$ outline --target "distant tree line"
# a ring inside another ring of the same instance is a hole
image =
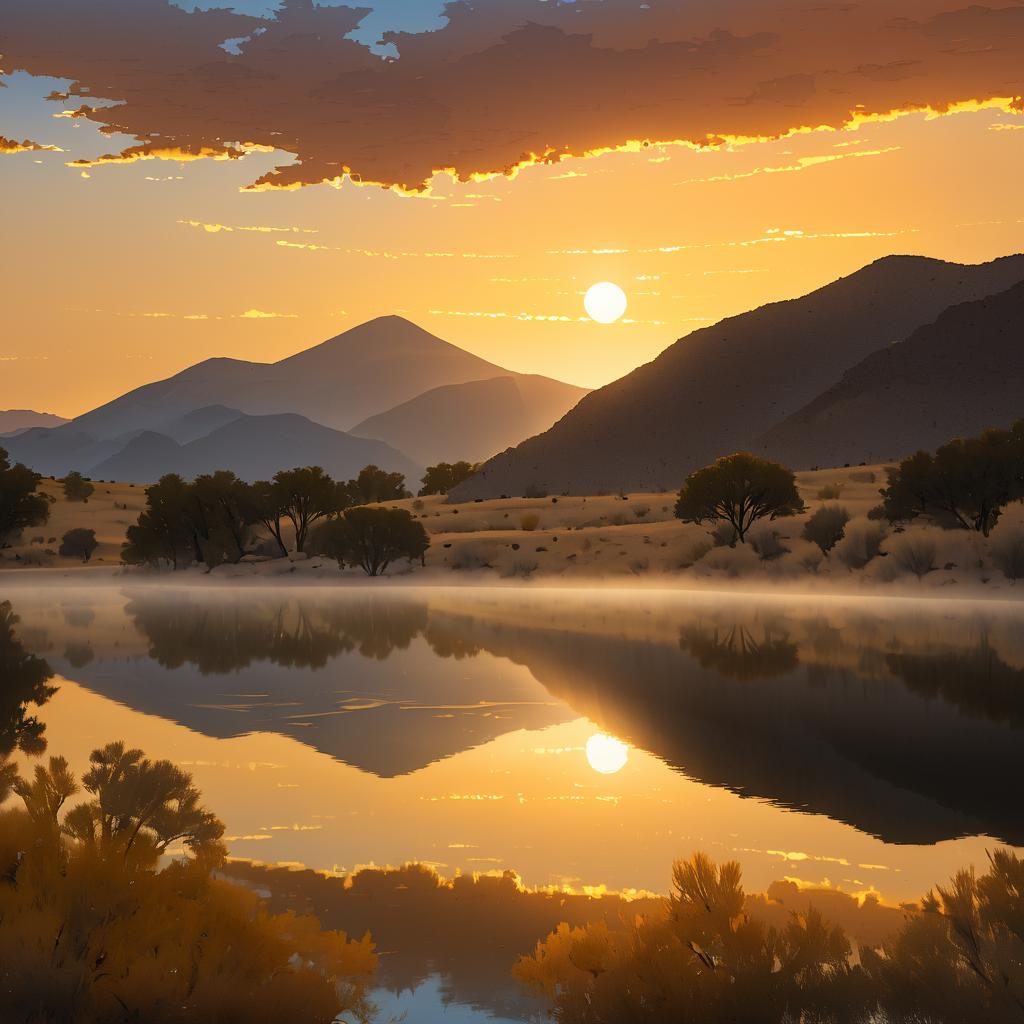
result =
[[[290,524],[296,552],[307,553],[314,527],[332,525],[331,531],[311,552],[336,557],[340,563],[358,565],[374,576],[397,558],[421,558],[429,543],[424,530],[407,510],[359,508],[359,516],[350,516],[357,507],[409,497],[403,475],[369,465],[348,481],[335,481],[320,467],[301,467],[278,472],[271,480],[249,484],[227,469],[203,475],[190,482],[175,474],[166,475],[145,491],[146,505],[136,524],[129,527],[121,559],[128,564],[169,565],[176,569],[200,562],[211,568],[224,563],[238,563],[251,549],[257,527],[265,528],[278,555],[288,555],[284,532]],[[364,536],[368,528],[384,555],[367,556]]]
[[[883,502],[868,515],[897,524],[925,518],[944,528],[976,531],[988,536],[1007,504],[1024,499],[1024,418],[1008,429],[987,429],[978,437],[952,440],[932,453],[920,450],[886,471],[888,486],[880,491]],[[674,515],[686,523],[722,523],[733,543],[745,543],[750,528],[758,521],[802,514],[806,509],[798,491],[794,472],[777,463],[742,452],[723,457],[689,475],[679,493]],[[849,515],[844,509],[822,506],[813,515],[804,529],[804,537],[816,543],[826,555],[842,537]]]
[[[919,451],[888,471],[888,486],[881,491],[882,504],[872,511],[872,517],[886,519],[894,523],[907,522],[925,516],[940,526],[976,531],[988,536],[1007,504],[1024,499],[1024,422],[1022,418],[1008,430],[990,428],[975,438],[955,439],[942,446],[934,453]]]

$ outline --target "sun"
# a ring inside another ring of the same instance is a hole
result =
[[[602,774],[615,774],[625,767],[628,760],[628,746],[614,737],[601,733],[590,736],[585,745],[585,751],[587,760],[591,768]]]
[[[602,324],[611,324],[619,320],[625,312],[627,307],[627,298],[625,292],[617,285],[611,282],[601,282],[591,286],[586,293],[584,299],[584,306],[589,316],[595,321]]]

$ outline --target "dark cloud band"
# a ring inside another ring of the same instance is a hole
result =
[[[526,164],[658,142],[716,145],[728,140],[768,138],[906,111],[992,103],[1024,113],[1024,2],[963,7],[940,0],[851,0],[847,2],[772,0],[580,0],[568,5],[535,0],[449,4],[446,26],[434,32],[389,34],[401,57],[386,61],[350,38],[368,11],[290,0],[274,19],[255,18],[224,11],[186,12],[164,0],[5,0],[0,27],[0,67],[70,79],[79,115],[98,123],[104,132],[132,135],[136,143],[98,162],[122,162],[158,158],[236,158],[255,148],[287,151],[296,159],[255,181],[252,187],[293,187],[346,177],[415,191],[444,169],[461,178],[512,172]],[[87,97],[111,98],[115,105],[93,108]]]

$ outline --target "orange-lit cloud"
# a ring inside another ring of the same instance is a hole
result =
[[[16,140],[8,139],[0,134],[0,154],[7,155],[16,154],[26,152],[39,152],[43,151],[60,152],[59,147],[48,145],[43,145],[27,139],[20,142]]]
[[[138,143],[100,157],[71,161],[77,168],[150,159],[237,159],[254,150],[292,153],[294,161],[259,177],[250,187],[261,189],[353,180],[422,192],[438,171],[477,181],[566,158],[673,143],[704,147],[783,137],[795,132],[853,127],[915,111],[942,113],[986,107],[1024,113],[1024,4],[1019,0],[851,0],[841,3],[778,0],[610,1],[562,4],[539,0],[448,4],[446,26],[433,32],[387,34],[401,56],[386,61],[346,35],[357,28],[366,11],[288,0],[275,18],[257,19],[223,10],[187,12],[162,0],[5,0],[0,46],[7,68],[70,79],[73,85],[57,98],[103,96],[115,104],[76,110],[107,132],[131,135]],[[228,39],[246,39],[233,54],[220,46]]]

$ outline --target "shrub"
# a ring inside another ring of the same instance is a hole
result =
[[[64,534],[58,554],[62,557],[79,558],[84,564],[90,560],[98,545],[94,529],[77,528],[71,530]]]
[[[87,502],[89,498],[94,492],[94,485],[77,471],[72,471],[66,475],[63,481],[63,493],[66,500],[72,502]]]
[[[710,533],[714,547],[733,547],[736,542],[736,532],[733,526],[727,522],[722,522],[712,529]]]
[[[990,554],[993,564],[1010,580],[1024,579],[1024,527],[1002,523],[991,534]]]
[[[531,560],[524,560],[516,559],[510,565],[501,575],[506,578],[519,578],[528,579],[537,570],[539,566],[538,562]]]
[[[817,498],[822,501],[839,499],[844,489],[844,484],[836,482],[824,486],[817,491]]]
[[[688,551],[679,565],[679,569],[688,569],[701,560],[713,549],[713,545],[708,541],[702,540],[693,544]]]
[[[460,461],[453,464],[442,462],[434,466],[427,467],[426,472],[421,481],[422,485],[418,495],[423,496],[437,494],[447,494],[449,490],[468,479],[479,469],[479,464],[472,464],[466,461]]]
[[[521,530],[528,532],[533,532],[538,528],[540,521],[539,516],[535,513],[528,513],[521,514],[519,521]]]
[[[879,554],[882,542],[888,533],[880,523],[862,519],[855,519],[847,526],[843,539],[837,543],[833,550],[836,558],[849,569],[854,570],[863,568]]]
[[[805,524],[801,538],[812,542],[818,546],[823,554],[828,554],[843,537],[846,526],[850,519],[849,512],[844,507],[823,505],[815,511]]]
[[[737,539],[743,544],[749,527],[762,518],[774,519],[803,512],[804,507],[797,490],[794,474],[784,466],[746,453],[737,453],[719,459],[714,463],[690,474],[680,491],[674,514],[684,522],[702,523],[726,521],[733,527]]]
[[[760,523],[751,528],[748,534],[751,545],[762,561],[768,561],[778,558],[789,551],[782,543],[779,533],[767,523]]]
[[[927,530],[912,530],[896,537],[889,546],[889,553],[897,565],[920,579],[937,568],[935,562],[938,549],[937,539]]]
[[[469,543],[458,546],[452,553],[450,565],[453,570],[469,570],[488,569],[493,567],[480,545]]]
[[[650,506],[639,505],[633,509],[634,516],[638,519],[644,519],[650,512]]]
[[[0,867],[4,880],[0,897],[0,978],[5,1020],[65,1022],[72,1024],[114,1020],[266,1022],[295,1019],[298,1006],[302,1020],[369,1019],[364,989],[378,961],[369,938],[350,942],[343,933],[322,931],[315,917],[270,913],[257,895],[213,876],[225,860],[222,823],[201,805],[190,775],[168,761],[153,761],[117,742],[92,752],[89,771],[78,780],[63,757],[51,757],[27,779],[0,770],[0,801],[12,791],[24,806],[0,811]],[[161,858],[170,845],[183,846],[188,854],[163,863]]]

